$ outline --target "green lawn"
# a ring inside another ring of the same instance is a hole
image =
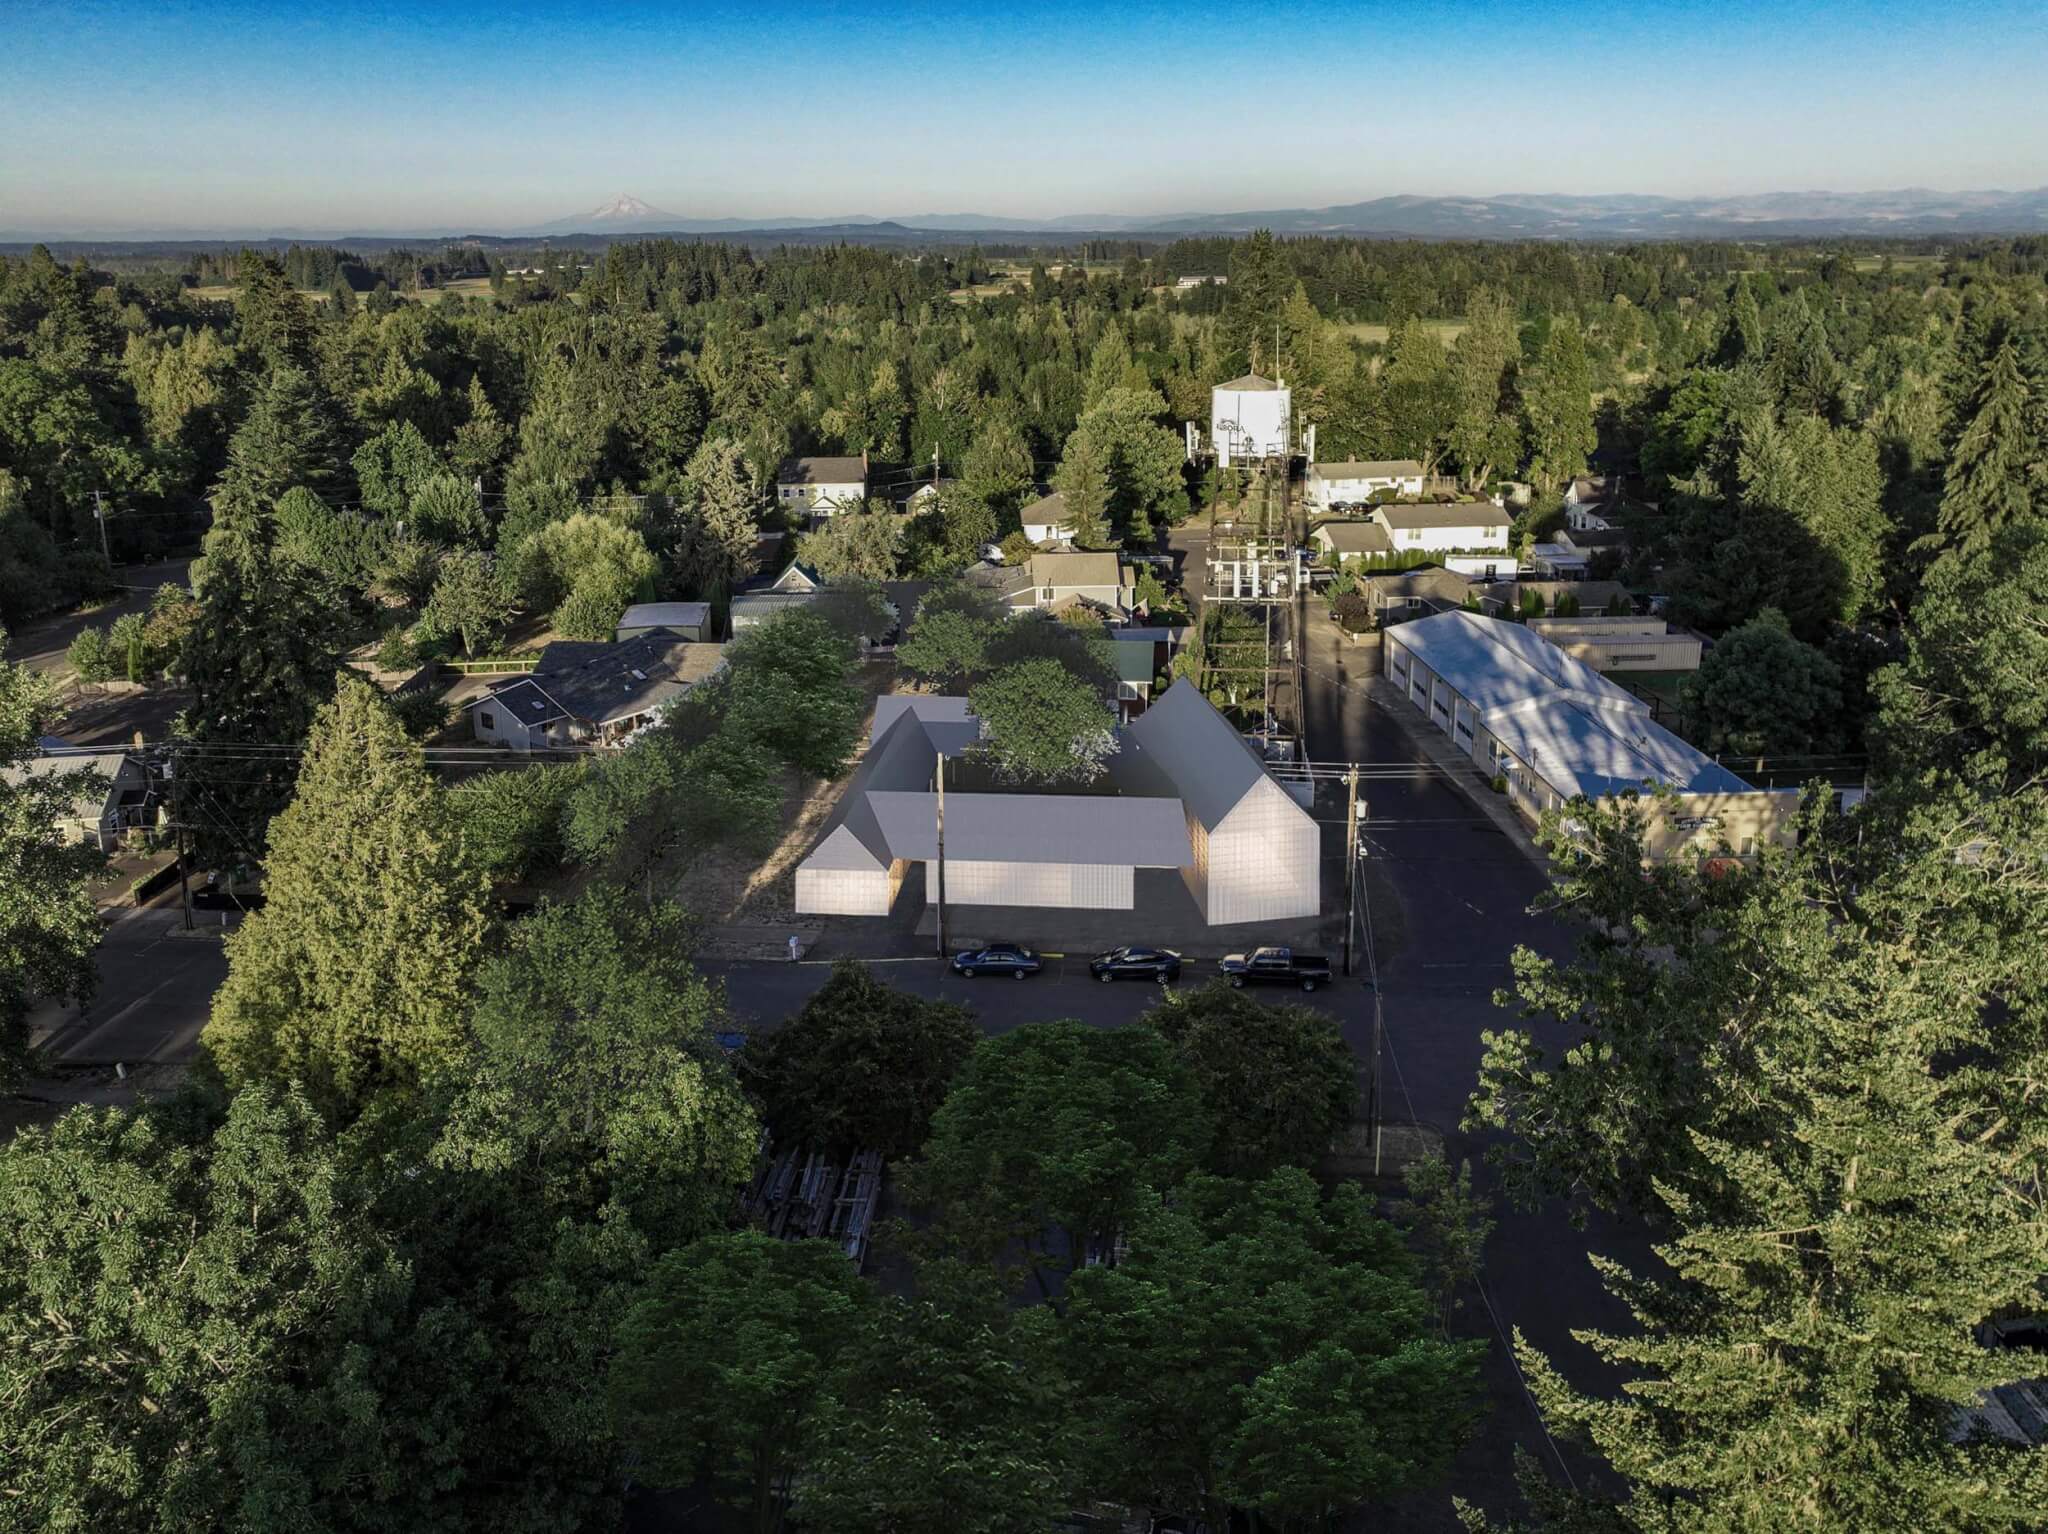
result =
[[[1389,339],[1391,332],[1390,326],[1375,322],[1355,322],[1338,326],[1344,333],[1362,341],[1384,343]],[[1466,327],[1464,320],[1432,319],[1422,322],[1438,334],[1439,339],[1447,346],[1454,342]]]

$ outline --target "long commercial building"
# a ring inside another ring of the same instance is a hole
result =
[[[1453,610],[1385,630],[1386,675],[1417,709],[1453,740],[1458,750],[1502,780],[1508,797],[1532,821],[1577,799],[1599,802],[1666,786],[1678,795],[1676,809],[1651,814],[1645,852],[1657,858],[1728,851],[1748,855],[1764,842],[1788,838],[1799,803],[1798,790],[1760,790],[1653,721],[1646,704],[1524,625]]]
[[[1318,915],[1320,832],[1313,817],[1266,769],[1258,754],[1192,685],[1182,681],[1121,730],[1105,781],[1089,792],[1045,793],[949,789],[945,795],[944,857],[947,904],[1132,910],[1138,868],[1175,869],[1210,926]],[[970,764],[981,734],[962,698],[891,694],[878,701],[870,746],[817,845],[796,871],[796,909],[807,914],[887,915],[911,863],[927,864],[927,890],[937,888],[929,867],[939,859],[937,776],[941,760]]]

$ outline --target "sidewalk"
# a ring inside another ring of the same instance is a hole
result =
[[[1451,740],[1425,720],[1390,681],[1382,676],[1375,676],[1366,684],[1370,702],[1394,722],[1411,744],[1465,794],[1470,801],[1549,880],[1553,873],[1553,863],[1534,838],[1530,827],[1504,794],[1495,793],[1485,772],[1468,757],[1458,752]]]

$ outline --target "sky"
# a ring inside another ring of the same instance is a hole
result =
[[[281,228],[380,230],[526,227],[585,211],[623,191],[686,218],[980,213],[1032,217],[1314,207],[1394,194],[1637,193],[1683,196],[1775,190],[2026,188],[2048,183],[2048,4],[1710,1],[1518,4],[1271,0],[1237,5],[995,0],[963,7],[818,0],[703,5],[445,0],[315,7],[186,0],[0,0],[0,229]]]

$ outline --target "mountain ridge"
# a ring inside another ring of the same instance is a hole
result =
[[[1505,193],[1477,196],[1399,194],[1321,207],[1146,215],[1110,213],[1064,214],[1041,218],[966,212],[889,215],[706,217],[671,213],[623,192],[588,212],[541,223],[517,223],[497,228],[444,226],[382,231],[307,227],[63,228],[0,230],[0,242],[307,240],[316,241],[491,238],[508,239],[580,235],[770,235],[780,232],[848,231],[848,235],[1072,236],[1095,234],[1170,238],[1177,235],[1231,235],[1263,227],[1282,235],[1344,235],[1447,239],[1583,239],[1590,240],[2019,234],[2048,232],[2048,187],[1946,191],[1914,187],[1845,194],[1821,189],[1684,197],[1644,194]]]

